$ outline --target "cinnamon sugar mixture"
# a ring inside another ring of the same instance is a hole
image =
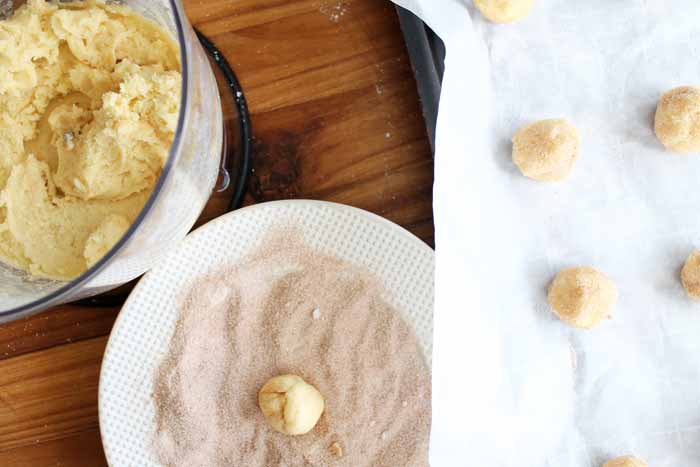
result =
[[[382,286],[369,272],[337,259],[320,255],[288,232],[265,242],[268,246],[247,259],[244,264],[224,269],[196,282],[184,296],[180,318],[168,354],[158,370],[154,395],[157,408],[157,429],[154,439],[156,457],[166,466],[305,467],[313,466],[382,467],[427,467],[430,420],[430,376],[412,329],[382,298]],[[320,390],[326,401],[326,409],[316,428],[306,435],[291,438],[271,430],[257,405],[257,392],[269,377],[289,373],[298,375]]]

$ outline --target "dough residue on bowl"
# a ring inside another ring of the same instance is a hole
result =
[[[236,266],[225,268],[200,279],[184,293],[180,316],[167,354],[157,371],[154,394],[157,427],[153,442],[158,461],[167,466],[224,465],[276,466],[427,467],[431,404],[430,375],[415,334],[407,322],[384,301],[382,283],[364,269],[314,251],[289,232],[264,241],[265,247]],[[276,432],[267,423],[258,405],[258,392],[268,379],[279,374],[296,374],[318,389],[325,397],[325,410],[317,426],[308,434],[292,437]]]
[[[164,166],[175,132],[179,113],[181,81],[179,47],[164,30],[125,7],[92,1],[63,4],[41,0],[29,0],[8,20],[0,22],[0,260],[38,276],[60,279],[69,279],[81,274],[116,243],[141,210]]]

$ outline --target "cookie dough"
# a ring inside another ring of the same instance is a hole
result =
[[[590,329],[605,319],[610,318],[618,297],[617,289],[612,280],[602,273],[591,267],[577,267],[561,270],[549,287],[548,301],[554,311],[562,320],[575,327],[586,329]]]
[[[98,262],[121,238],[126,232],[130,226],[130,222],[125,217],[115,214],[111,214],[106,217],[90,235],[86,241],[83,254],[89,267]]]
[[[523,19],[529,15],[534,6],[535,0],[475,0],[475,5],[488,20],[497,23],[512,23]]]
[[[684,265],[681,272],[681,280],[684,287],[690,297],[697,300],[700,299],[700,252],[696,250],[691,253]]]
[[[282,375],[270,379],[262,388],[259,393],[258,401],[261,409],[271,427],[281,433],[289,435],[302,435],[307,433],[315,427],[325,408],[324,398],[316,388],[304,381],[301,377],[294,375]]]
[[[648,464],[644,461],[640,459],[633,456],[624,456],[609,461],[605,463],[604,467],[648,467]]]
[[[165,31],[125,7],[94,2],[63,4],[41,0],[29,0],[8,20],[0,22],[0,260],[38,276],[65,280],[78,276],[98,260],[117,242],[141,210],[164,166],[176,130],[180,101],[181,76],[178,46]]]
[[[513,139],[512,157],[514,162],[525,176],[538,181],[560,181],[566,179],[570,174],[576,161],[579,156],[580,138],[577,128],[565,119],[551,119],[540,121],[526,126],[517,131]]]
[[[668,150],[679,153],[700,153],[700,87],[685,86],[673,89],[663,95],[657,107],[655,118],[655,131],[658,138]]]

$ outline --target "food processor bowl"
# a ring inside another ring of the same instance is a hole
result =
[[[201,213],[213,191],[219,172],[223,143],[223,122],[221,101],[215,77],[208,59],[186,17],[181,0],[125,0],[119,2],[157,23],[172,34],[179,44],[182,64],[182,93],[177,131],[161,175],[143,209],[122,239],[112,248],[110,252],[86,272],[74,280],[66,282],[37,278],[0,262],[0,323],[17,319],[58,304],[103,293],[133,280],[148,270],[162,256],[173,249],[187,234]]]

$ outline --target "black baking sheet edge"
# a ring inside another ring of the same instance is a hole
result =
[[[444,74],[445,46],[441,40],[422,20],[409,11],[397,5],[398,14],[402,31],[404,36],[416,80],[430,143],[434,154],[435,133],[442,79]]]

